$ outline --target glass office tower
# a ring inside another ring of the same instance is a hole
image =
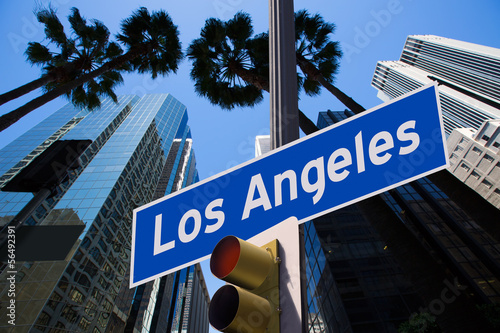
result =
[[[423,178],[406,185],[323,216],[305,224],[305,246],[307,270],[307,292],[309,332],[397,332],[398,328],[416,314],[426,312],[435,317],[437,324],[445,331],[462,332],[472,331],[491,332],[495,330],[488,320],[487,312],[500,300],[500,249],[498,227],[491,224],[492,220],[500,221],[500,214],[493,212],[464,191],[465,186],[456,179],[454,184],[459,187],[446,187],[461,196],[468,196],[460,202],[450,198],[446,193],[427,178]],[[325,127],[343,120],[352,115],[351,111],[341,112],[320,112],[318,120],[318,127]],[[475,201],[476,212],[462,201]],[[489,212],[482,215],[481,210]]]
[[[408,37],[399,61],[378,61],[372,81],[372,86],[379,91],[378,96],[384,101],[400,96],[426,84],[438,81],[445,132],[449,135],[454,128],[472,128],[476,130],[487,120],[500,118],[500,49],[465,42],[432,35],[413,35]]]
[[[0,308],[0,327],[2,331],[32,331],[36,332],[61,331],[83,332],[164,331],[162,327],[171,326],[173,332],[181,332],[184,326],[203,324],[197,332],[208,332],[207,308],[209,300],[200,266],[192,266],[169,276],[132,289],[128,288],[132,210],[159,197],[196,182],[198,178],[186,108],[171,95],[159,94],[139,98],[135,96],[120,96],[116,104],[108,99],[104,100],[100,110],[92,112],[77,110],[68,104],[0,151],[0,186],[4,186],[55,142],[74,140],[91,140],[90,144],[79,158],[79,162],[26,219],[25,225],[82,225],[85,229],[64,260],[16,262],[15,270],[16,290],[15,296],[16,312],[15,327],[6,322],[6,307]],[[6,225],[34,197],[31,193],[0,192],[0,225]],[[2,302],[10,302],[7,278],[12,270],[2,263],[0,278],[0,298]]]

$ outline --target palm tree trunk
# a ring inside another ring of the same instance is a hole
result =
[[[319,130],[319,128],[302,112],[299,108],[299,126],[302,131],[307,135],[311,134]]]
[[[74,89],[110,70],[121,67],[127,62],[139,56],[142,53],[136,50],[134,51],[130,51],[125,54],[107,62],[93,71],[83,75],[76,79],[68,82],[50,91],[39,97],[34,99],[22,106],[0,117],[0,132],[7,128],[35,109],[62,95],[70,92]]]
[[[48,83],[56,80],[48,75],[42,75],[41,77],[28,83],[21,86],[5,93],[0,94],[0,105],[5,104],[5,103],[24,95],[43,86]]]
[[[348,108],[356,114],[363,112],[365,109],[350,97],[334,86],[326,80],[318,69],[306,59],[300,56],[297,56],[297,63],[301,69],[306,75],[316,81],[317,81],[331,93],[342,103]]]
[[[60,80],[64,78],[67,74],[75,71],[81,69],[83,64],[79,62],[72,61],[67,63],[64,65],[53,69],[49,72],[43,75],[39,78],[21,86],[3,94],[0,94],[0,105],[22,96],[32,91],[42,87],[48,83]]]
[[[334,86],[330,83],[326,81],[324,77],[322,75],[318,78],[318,82],[320,83],[330,92],[343,104],[356,114],[358,114],[366,110],[365,109],[365,108],[360,105],[350,97]]]
[[[64,94],[64,92],[59,92],[57,88],[46,93],[41,96],[34,99],[20,107],[4,115],[0,116],[0,132],[4,130],[9,127],[32,111],[39,107]]]

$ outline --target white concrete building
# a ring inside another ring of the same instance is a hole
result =
[[[379,90],[378,96],[381,100],[386,101],[402,95],[426,84],[438,81],[445,130],[448,135],[456,128],[473,128],[477,130],[484,121],[491,119],[500,119],[500,49],[480,45],[431,35],[412,35],[407,38],[399,61],[378,61],[372,81],[372,86]]]
[[[467,185],[473,189],[493,205],[500,209],[500,120],[491,120],[483,123],[479,130],[461,128],[453,130],[447,141],[449,154],[450,166],[449,171]]]

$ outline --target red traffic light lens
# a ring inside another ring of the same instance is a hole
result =
[[[212,257],[210,263],[210,268],[213,274],[218,278],[222,279],[229,275],[233,270],[235,268],[240,256],[240,246],[239,242],[237,238],[233,236],[225,237],[217,244],[212,253]]]

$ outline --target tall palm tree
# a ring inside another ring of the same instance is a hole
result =
[[[183,56],[177,27],[165,11],[148,12],[147,8],[141,7],[128,18],[122,21],[121,32],[117,37],[120,42],[126,46],[126,53],[114,57],[97,68],[85,73],[76,76],[71,80],[48,91],[43,95],[31,101],[6,115],[0,116],[0,131],[6,128],[34,109],[62,95],[71,96],[73,102],[88,107],[88,102],[93,103],[94,107],[100,103],[97,97],[100,93],[112,93],[113,86],[110,82],[114,80],[121,70],[128,70],[151,74],[152,78],[172,72],[176,72],[179,63]],[[87,91],[81,90],[86,87]]]
[[[240,12],[230,20],[226,22],[213,18],[207,20],[199,38],[193,41],[188,49],[187,55],[193,63],[191,77],[195,83],[195,89],[199,95],[206,97],[213,104],[218,105],[225,109],[231,109],[237,106],[254,106],[262,100],[262,90],[269,91],[269,56],[268,33],[262,33],[252,37],[253,31],[250,15]],[[338,63],[341,53],[336,42],[328,41],[329,34],[334,32],[334,25],[326,23],[318,14],[312,17],[305,11],[300,11],[295,15],[296,23],[296,47],[297,63],[305,77],[298,74],[298,85],[299,91],[303,89],[307,95],[315,95],[319,93],[321,84],[331,92],[345,105],[356,113],[364,111],[363,107],[332,85],[334,75],[337,71]],[[304,133],[309,134],[318,130],[314,123],[299,110],[299,125]]]
[[[42,66],[42,75],[37,79],[10,91],[0,95],[0,105],[12,100],[39,88],[44,87],[49,90],[62,83],[67,82],[83,72],[87,71],[97,64],[102,63],[117,55],[116,53],[121,51],[117,44],[109,42],[109,30],[99,21],[93,19],[90,25],[81,16],[78,8],[72,8],[68,20],[70,24],[73,38],[69,38],[66,34],[63,26],[53,8],[39,9],[35,14],[38,21],[45,26],[44,32],[47,40],[56,47],[57,52],[50,51],[49,47],[37,42],[30,42],[25,53],[28,62],[34,65]]]
[[[249,55],[249,42],[253,32],[250,16],[248,14],[239,12],[230,20],[226,22],[213,18],[208,19],[201,31],[200,37],[192,42],[187,51],[188,56],[193,62],[191,77],[195,82],[195,89],[197,93],[209,99],[211,103],[218,105],[225,109],[231,109],[237,106],[253,106],[263,100],[262,90],[268,90],[268,80],[263,80],[258,75]]]
[[[327,22],[318,14],[312,16],[305,10],[301,10],[295,14],[296,52],[297,65],[306,76],[303,86],[306,93],[312,95],[319,93],[319,85],[323,86],[341,102],[352,111],[357,114],[365,110],[364,108],[332,84],[334,80],[334,76],[337,72],[340,58],[342,54],[339,48],[338,42],[333,42],[329,40],[329,35],[334,33],[335,25]]]
[[[263,100],[262,90],[269,92],[269,84],[268,36],[263,33],[252,38],[253,30],[250,16],[246,13],[238,12],[233,18],[226,22],[213,18],[208,19],[201,31],[200,37],[192,42],[188,48],[187,55],[193,62],[191,77],[195,83],[195,91],[200,95],[207,98],[211,103],[229,110],[237,107],[254,106]],[[299,124],[302,130],[308,134],[317,129],[315,125],[299,110]]]

